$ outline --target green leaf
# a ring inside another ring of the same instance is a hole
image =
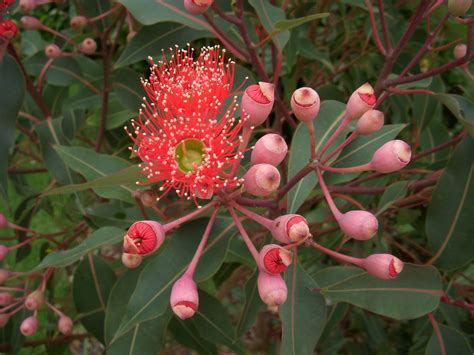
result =
[[[84,12],[80,14],[91,18],[102,14],[111,8],[111,0],[80,0],[80,9]],[[106,16],[95,22],[95,25],[99,27],[102,31],[107,25],[110,21],[110,16]]]
[[[114,92],[120,101],[123,106],[127,108],[133,112],[137,112],[141,106],[145,92],[140,81],[140,74],[128,68],[127,68],[116,71],[118,72],[114,73],[112,87]]]
[[[376,215],[380,215],[385,211],[396,201],[406,195],[408,182],[406,181],[400,181],[394,183],[387,187],[380,199],[378,206]]]
[[[445,354],[466,355],[472,355],[473,351],[466,336],[454,328],[446,326],[447,325],[438,324],[441,334],[442,339],[441,340],[445,350]],[[437,336],[434,330],[425,349],[425,355],[442,355],[443,353],[441,349],[440,341]]]
[[[69,86],[84,80],[82,71],[78,63],[73,58],[63,57],[54,60],[47,71],[45,77],[45,81],[53,85],[60,86]],[[47,59],[43,52],[42,52],[30,58],[25,62],[25,66],[30,74],[39,75],[47,61]]]
[[[431,249],[435,254],[431,260],[439,267],[444,270],[452,270],[460,267],[472,260],[474,253],[474,225],[471,220],[474,213],[474,143],[471,137],[465,137],[453,154],[436,187],[429,206],[426,221],[426,231]]]
[[[285,12],[280,8],[273,5],[267,0],[248,0],[249,4],[254,8],[259,18],[261,23],[269,35],[274,32],[275,25],[279,22],[286,20]],[[282,51],[290,38],[290,34],[288,30],[284,30],[276,35],[271,37],[276,46]]]
[[[0,136],[0,189],[6,200],[7,196],[7,170],[10,150],[15,140],[15,131],[17,116],[23,102],[25,93],[25,84],[23,75],[17,63],[8,53],[0,62],[0,86],[1,90],[0,101],[0,121],[1,125]]]
[[[436,94],[435,97],[443,103],[460,122],[466,129],[471,136],[474,137],[474,103],[470,100],[462,96],[451,94]]]
[[[123,239],[124,231],[121,229],[114,227],[104,227],[94,232],[81,243],[74,247],[66,250],[53,253],[47,255],[35,269],[42,269],[48,267],[63,267],[71,264],[78,260],[89,252],[106,245],[116,244]]]
[[[280,353],[297,355],[314,354],[314,349],[324,328],[326,313],[326,306],[324,297],[319,293],[311,291],[312,288],[318,288],[318,284],[300,267],[296,261],[285,271],[285,281],[288,287],[288,297],[286,301],[280,308],[279,314],[283,325],[283,332]]]
[[[419,266],[406,263],[404,269],[395,280],[384,280],[378,279],[366,273],[350,276],[337,283],[322,288],[322,293],[333,302],[346,302],[365,309],[377,314],[400,320],[405,319],[414,319],[433,311],[438,307],[442,290],[441,278],[438,271],[433,267]],[[326,272],[337,272],[337,266]]]
[[[113,271],[100,257],[94,256],[89,256],[80,263],[74,274],[73,289],[73,294],[74,302],[77,312],[80,313],[79,317],[84,327],[100,341],[104,344],[104,324],[106,304],[109,294],[116,280],[116,277]]]
[[[295,28],[313,20],[320,19],[327,17],[331,14],[328,13],[321,13],[317,14],[309,15],[308,16],[292,19],[287,19],[278,21],[274,23],[273,28],[272,35],[288,30]]]
[[[257,319],[258,311],[264,303],[261,300],[259,295],[257,286],[258,270],[253,273],[251,278],[246,282],[245,287],[245,302],[244,307],[240,315],[239,321],[237,326],[235,338],[237,339],[243,334],[250,329]]]
[[[82,125],[84,123],[86,118],[83,110],[64,110],[63,115],[61,122],[61,130],[65,138],[70,142],[74,137],[75,133]]]
[[[177,25],[174,23],[166,22],[144,27],[138,31],[137,35],[130,41],[115,64],[116,69],[148,58],[148,56],[156,56],[161,55],[163,49],[174,48],[175,44],[181,47],[194,40],[211,36],[210,32],[192,29],[183,25]]]
[[[423,94],[415,94],[413,97],[413,116],[417,123],[420,132],[429,126],[429,124],[433,118],[439,116],[441,113],[441,106],[439,100],[435,97],[429,95]],[[434,80],[428,88],[432,91],[437,92],[445,92],[445,87],[441,79],[439,77]]]
[[[199,333],[197,329],[191,321],[183,321],[175,317],[170,321],[169,329],[173,335],[176,341],[189,348],[197,350],[199,354],[214,355],[218,355],[216,345],[202,338]]]

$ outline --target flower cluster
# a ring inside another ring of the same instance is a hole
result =
[[[16,1],[12,0],[0,0],[0,54],[4,48],[8,43],[12,39],[17,35],[18,29],[15,23],[11,20],[3,20],[3,13]],[[1,60],[1,55],[0,58]]]

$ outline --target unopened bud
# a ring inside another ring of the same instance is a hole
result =
[[[278,170],[273,165],[267,164],[256,164],[249,169],[244,176],[244,186],[247,192],[255,196],[268,196],[277,189],[280,183],[280,174]]]
[[[126,252],[122,253],[122,263],[123,263],[125,267],[132,269],[136,268],[141,264],[143,257],[139,254],[124,253]]]
[[[10,278],[11,274],[8,270],[2,268],[1,270],[0,268],[0,285],[2,285]]]
[[[284,272],[288,266],[292,263],[292,252],[278,245],[274,244],[270,244],[263,247],[259,254],[259,266],[267,272],[271,274],[278,274]]]
[[[83,53],[89,55],[93,54],[96,52],[97,48],[97,44],[95,40],[91,38],[85,38],[79,46],[79,50]]]
[[[6,292],[1,292],[0,295],[0,306],[6,306],[10,304],[12,302],[13,298],[11,294]]]
[[[16,25],[13,21],[9,20],[5,20],[7,21],[0,22],[0,38],[2,37],[8,40],[9,40],[15,37],[18,31],[18,29]]]
[[[43,26],[40,20],[34,17],[30,16],[23,16],[20,20],[21,23],[23,27],[27,30],[37,30],[42,28]]]
[[[71,318],[66,316],[61,316],[58,321],[58,330],[64,335],[69,335],[72,333],[73,327],[73,322]]]
[[[160,247],[164,241],[165,237],[165,233],[161,224],[154,221],[146,220],[136,222],[130,227],[124,238],[123,249],[124,253],[147,255],[152,253]]]
[[[356,127],[356,132],[360,135],[368,135],[376,132],[381,129],[384,124],[384,115],[382,111],[376,110],[369,110],[361,116],[357,122]]]
[[[71,18],[70,23],[71,27],[75,29],[79,29],[84,27],[87,25],[88,21],[88,20],[86,17],[82,16],[75,16]]]
[[[19,5],[20,9],[24,12],[28,12],[33,10],[35,9],[37,5],[35,0],[20,0]]]
[[[46,46],[45,51],[45,55],[49,58],[51,59],[60,57],[62,52],[60,48],[55,44],[50,44]]]
[[[401,260],[389,254],[373,254],[363,260],[362,267],[370,274],[378,278],[383,279],[393,279],[397,277],[399,273],[403,271],[404,264]]]
[[[259,84],[250,85],[246,89],[242,98],[241,107],[242,117],[248,117],[244,125],[248,127],[257,126],[263,123],[269,115],[273,107],[274,101],[274,93],[275,87],[273,84],[264,82],[259,82]]]
[[[0,0],[0,11],[7,9],[9,7],[15,3],[15,0]]]
[[[184,0],[184,4],[185,8],[189,13],[193,14],[198,15],[202,14],[207,11],[210,6],[211,6],[214,0]]]
[[[317,92],[311,88],[307,87],[303,87],[296,90],[293,94],[291,100],[291,105],[293,112],[297,119],[303,122],[309,122],[316,118],[319,112],[320,108],[320,100],[319,96]]]
[[[201,186],[197,186],[194,190],[194,192],[197,198],[201,199],[210,200],[212,197],[214,193],[214,191],[212,187],[210,186],[203,187]]]
[[[156,193],[152,190],[145,190],[147,191],[143,191],[140,195],[140,199],[142,203],[145,207],[153,208],[156,205],[157,201],[157,197]]]
[[[35,334],[38,328],[38,321],[36,317],[34,316],[30,316],[22,321],[20,328],[21,333],[25,336],[31,336]]]
[[[468,11],[472,4],[472,0],[448,0],[448,10],[451,15],[456,16],[462,16]]]
[[[28,295],[24,303],[26,308],[30,310],[37,310],[43,305],[45,301],[43,292],[39,290],[34,291]]]
[[[262,164],[262,163],[269,164],[274,166],[278,166],[282,162],[286,155],[288,151],[288,147],[284,139],[280,135],[276,134],[266,134],[257,141],[252,152],[251,157],[251,165]]]
[[[0,213],[0,228],[7,228],[9,227],[9,223],[7,219],[4,214]]]
[[[299,215],[295,214],[289,214],[278,217],[274,220],[273,225],[271,231],[273,238],[281,242],[286,244],[294,242],[298,242],[303,240],[310,236],[310,233],[308,223],[305,218]]]
[[[288,292],[286,284],[284,280],[280,274],[273,275],[266,272],[260,269],[258,277],[257,284],[260,297],[264,303],[270,306],[278,306],[282,304],[286,301]]]
[[[455,59],[459,59],[465,57],[467,53],[467,46],[464,44],[459,44],[457,45],[456,45],[453,51],[453,56],[454,54]]]
[[[193,316],[197,310],[199,301],[197,286],[193,279],[189,276],[185,274],[179,279],[175,282],[172,288],[170,299],[170,304],[173,311],[180,319],[184,320]]]
[[[378,222],[375,216],[371,213],[366,211],[360,210],[355,210],[344,213],[338,221],[340,227],[343,232],[350,237],[357,240],[368,240],[374,236],[378,229]]]
[[[9,251],[8,247],[4,246],[5,245],[0,245],[0,261],[4,260],[8,254],[9,252]],[[0,279],[1,281],[1,277]]]
[[[393,140],[386,143],[379,148],[374,154],[370,163],[370,167],[374,170],[380,173],[389,173],[400,170],[404,167],[410,162],[411,156],[411,150],[410,146],[406,143],[400,140]]]
[[[10,318],[10,314],[0,313],[0,329],[6,326]]]
[[[375,106],[377,100],[372,87],[369,83],[366,83],[353,92],[348,101],[346,109],[346,112],[349,118],[353,119],[357,119],[361,117],[364,113]]]

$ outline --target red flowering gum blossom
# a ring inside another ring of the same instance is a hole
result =
[[[184,0],[184,6],[185,8],[189,13],[197,15],[202,14],[208,10],[208,9],[212,4],[214,0]]]
[[[11,274],[8,270],[4,269],[0,269],[0,285],[2,285],[10,278]]]
[[[45,50],[45,54],[48,58],[53,59],[51,58],[56,58],[60,57],[62,52],[60,48],[55,44],[50,44],[46,46]]]
[[[61,316],[58,321],[58,331],[64,335],[69,335],[72,333],[73,327],[73,322],[71,318],[66,316]]]
[[[361,116],[357,122],[356,127],[356,132],[360,135],[368,135],[376,132],[381,129],[384,124],[384,113],[378,110],[369,110]]]
[[[249,169],[243,177],[244,181],[244,186],[247,192],[255,196],[268,196],[277,189],[280,183],[280,174],[278,170],[273,165],[267,164],[256,164]]]
[[[20,20],[21,23],[23,27],[27,30],[36,30],[41,29],[43,25],[42,24],[40,20],[34,17],[30,16],[23,16]]]
[[[170,299],[170,304],[173,311],[180,319],[184,320],[193,316],[197,310],[199,301],[197,286],[193,279],[189,276],[185,274],[179,279],[175,283],[172,288]]]
[[[160,223],[153,221],[145,220],[147,221],[139,221],[134,223],[129,229],[124,238],[123,249],[124,253],[144,255],[150,254],[157,250],[162,244],[165,238],[165,233]]]
[[[319,112],[320,108],[320,98],[318,94],[314,89],[308,87],[304,87],[296,90],[293,94],[291,100],[291,105],[293,112],[297,119],[303,122],[309,122],[315,119]]]
[[[379,148],[374,154],[370,163],[370,168],[380,173],[389,173],[397,171],[401,169],[407,165],[410,161],[411,157],[411,149],[409,145],[403,141],[399,140],[393,140],[386,143]]]
[[[286,284],[284,280],[280,274],[273,275],[266,272],[260,269],[259,273],[257,283],[259,295],[263,302],[269,306],[278,306],[282,304],[286,301],[288,292]]]
[[[2,313],[1,315],[0,313],[0,329],[4,327],[5,327],[8,322],[10,318],[10,316],[11,315],[7,314]]]
[[[0,245],[0,261],[4,260],[8,254],[9,252],[9,251],[8,247],[4,246],[5,245]]]
[[[251,156],[251,165],[262,164],[269,164],[274,166],[278,166],[282,162],[286,155],[288,151],[288,147],[284,139],[280,135],[271,133],[273,134],[267,134],[260,138],[256,143],[253,149]]]
[[[2,292],[1,294],[0,292],[0,306],[4,307],[5,306],[9,305],[12,301],[13,299],[11,294],[6,292]]]
[[[30,336],[34,335],[37,331],[38,327],[38,321],[36,317],[34,316],[30,316],[22,321],[20,328],[21,333],[25,336]]]
[[[28,295],[24,303],[26,308],[33,311],[38,309],[45,303],[44,294],[43,292],[39,290],[35,290]]]
[[[366,83],[353,92],[348,101],[346,109],[346,112],[349,118],[353,119],[357,119],[361,117],[364,113],[375,106],[377,100],[372,87],[369,83]]]
[[[370,274],[378,278],[383,279],[393,279],[397,277],[399,273],[403,271],[404,264],[401,260],[389,254],[373,254],[364,259],[362,263],[362,267]]]
[[[274,220],[273,225],[271,231],[273,238],[281,242],[286,244],[300,241],[307,238],[310,234],[309,227],[307,222],[305,218],[299,215],[295,214],[288,214],[279,217]]]
[[[375,216],[371,213],[366,211],[360,210],[355,210],[344,213],[339,219],[338,222],[340,227],[342,231],[350,237],[357,240],[362,240],[362,241],[371,239],[374,236],[378,229],[378,222]]]
[[[456,45],[453,51],[453,56],[454,54],[455,59],[459,59],[465,57],[467,52],[467,46],[464,44],[459,44],[457,45]]]
[[[259,257],[259,265],[262,269],[271,274],[278,274],[283,272],[291,264],[292,260],[292,252],[287,250],[279,245],[274,244],[270,244],[264,246],[260,252]]]
[[[245,126],[252,127],[262,124],[268,117],[273,107],[274,101],[274,93],[275,87],[273,84],[264,82],[259,82],[259,84],[250,85],[246,89],[242,98],[241,105],[242,117],[247,117],[247,121],[245,122]]]
[[[18,31],[18,29],[16,25],[13,21],[9,20],[5,20],[7,21],[0,22],[0,37],[6,38],[7,39],[11,39],[15,37]]]
[[[15,1],[16,0],[0,0],[0,11],[4,10],[11,6]]]

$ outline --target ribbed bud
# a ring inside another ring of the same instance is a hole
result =
[[[374,170],[380,173],[389,173],[400,170],[404,167],[410,162],[411,156],[411,150],[410,146],[406,143],[400,140],[393,140],[386,143],[379,148],[374,154],[370,163],[370,167]]]
[[[199,299],[197,286],[193,279],[190,276],[184,275],[176,281],[172,288],[170,299],[170,304],[173,311],[179,318],[183,320],[189,318],[193,316],[197,310],[199,302]]]
[[[369,110],[361,116],[357,122],[356,127],[356,132],[360,135],[368,135],[376,132],[382,128],[384,124],[384,113],[378,110]]]
[[[79,50],[83,53],[89,55],[93,54],[96,52],[97,48],[97,44],[95,40],[91,38],[87,38],[83,40],[79,46]]]
[[[276,134],[266,134],[257,141],[252,152],[251,157],[251,165],[262,164],[262,163],[269,164],[274,166],[278,166],[282,162],[286,155],[288,151],[288,147],[284,139],[280,135]]]
[[[274,220],[273,225],[271,231],[273,238],[281,242],[286,244],[303,240],[310,236],[309,226],[305,218],[299,215],[295,214],[288,214],[279,217]]]
[[[9,251],[8,247],[4,246],[5,245],[0,245],[0,261],[4,260],[8,254],[9,252]]]
[[[10,318],[10,315],[8,314],[0,313],[0,329],[6,326]]]
[[[33,10],[35,9],[37,5],[35,0],[20,0],[19,5],[20,9],[24,12],[28,12]]]
[[[11,273],[7,270],[2,268],[1,270],[0,268],[0,285],[2,285],[8,280],[11,275]]]
[[[214,0],[184,0],[184,6],[186,10],[190,13],[195,15],[199,15],[205,13],[212,4]]]
[[[124,253],[122,253],[122,262],[125,267],[132,269],[137,268],[141,263],[143,258],[142,255],[138,254]]]
[[[73,327],[73,322],[71,318],[66,316],[61,316],[58,321],[58,331],[64,335],[69,335],[72,333]]]
[[[0,22],[0,38],[4,38],[8,40],[13,39],[16,35],[18,33],[18,29],[16,25],[13,21],[9,20],[5,20],[7,21]]]
[[[38,328],[38,321],[36,317],[34,316],[30,316],[22,321],[20,328],[21,333],[25,336],[31,336],[35,334]]]
[[[264,303],[270,306],[278,306],[282,304],[286,301],[288,292],[286,284],[284,280],[280,274],[273,275],[266,272],[260,269],[258,277],[257,284],[260,297]]]
[[[357,119],[361,117],[364,113],[375,106],[377,100],[372,87],[369,83],[366,83],[353,92],[348,101],[346,109],[347,114],[349,118],[353,119]]]
[[[453,56],[454,54],[455,59],[459,59],[465,57],[467,53],[467,46],[464,44],[459,44],[457,45],[456,45],[453,51]]]
[[[363,260],[362,267],[370,274],[378,278],[383,279],[393,279],[397,277],[399,273],[403,271],[404,264],[401,260],[389,254],[373,254]]]
[[[0,295],[0,306],[6,306],[10,304],[12,302],[13,298],[11,294],[6,292],[1,292]]]
[[[165,233],[160,223],[154,221],[146,220],[136,222],[130,227],[124,238],[123,249],[123,253],[146,255],[150,254],[157,250],[162,244],[165,238]]]
[[[278,170],[273,165],[267,164],[256,164],[250,168],[244,176],[244,186],[247,192],[255,196],[267,196],[273,192],[279,187],[280,181],[280,174]]]
[[[448,10],[451,15],[456,16],[462,16],[468,11],[472,4],[472,0],[448,0]]]
[[[88,21],[88,20],[86,17],[82,16],[75,16],[71,18],[70,23],[71,27],[75,29],[79,29],[84,27],[87,25]]]
[[[287,267],[292,263],[292,252],[278,245],[274,244],[264,245],[259,254],[259,267],[271,274],[278,274],[284,272]]]
[[[291,98],[291,105],[293,113],[297,119],[303,122],[309,122],[316,118],[319,112],[320,108],[320,100],[319,96],[317,92],[311,88],[307,87],[303,87],[296,90],[293,94]]]
[[[363,241],[371,239],[376,233],[378,229],[378,222],[376,217],[371,213],[366,211],[360,210],[355,210],[344,213],[338,221],[340,227],[343,232],[350,237],[354,239]]]
[[[35,290],[27,296],[25,301],[24,303],[26,308],[33,311],[38,309],[43,305],[45,301],[44,294],[43,292],[39,290]]]
[[[248,115],[245,125],[248,127],[257,126],[263,123],[269,115],[273,107],[274,101],[274,93],[275,87],[273,84],[264,82],[259,82],[259,84],[250,85],[246,89],[242,98],[241,105],[242,116]]]
[[[60,57],[62,52],[60,48],[55,44],[50,44],[46,46],[45,51],[45,55],[49,58],[56,58]]]
[[[21,23],[23,27],[27,30],[36,30],[41,29],[43,25],[42,24],[40,20],[34,17],[30,16],[23,16],[20,20]]]

